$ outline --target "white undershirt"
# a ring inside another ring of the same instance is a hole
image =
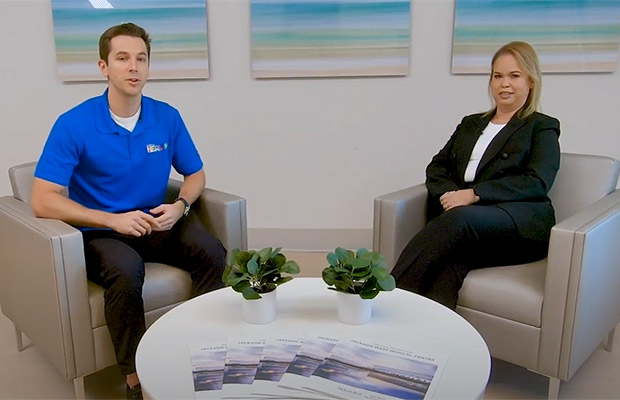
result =
[[[471,182],[474,180],[477,168],[484,153],[493,139],[506,124],[495,124],[490,122],[479,137],[472,151],[464,176],[464,182]]]
[[[110,109],[109,111],[112,118],[116,123],[124,128],[129,131],[132,132],[135,127],[140,116],[141,106],[140,106],[136,113],[129,117],[122,117],[115,115]]]

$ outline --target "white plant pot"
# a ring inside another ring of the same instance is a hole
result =
[[[272,322],[275,318],[276,312],[276,289],[268,293],[262,294],[260,299],[250,300],[243,299],[242,307],[243,319],[247,322],[254,324],[264,324]]]
[[[337,292],[337,301],[338,319],[342,322],[347,324],[356,325],[366,324],[370,321],[372,313],[372,299],[362,299],[358,294],[354,294],[339,292]]]

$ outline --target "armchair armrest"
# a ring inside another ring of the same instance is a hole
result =
[[[85,354],[81,349],[93,349],[93,343],[82,237],[81,232],[60,220],[35,218],[29,205],[10,196],[0,198],[0,255],[0,299],[3,313],[12,320],[18,330],[22,331],[68,380],[83,375],[82,371],[94,369],[94,354]]]
[[[231,250],[235,248],[247,249],[247,227],[246,200],[242,197],[208,188],[205,188],[201,195],[192,207],[198,214],[201,220],[210,232],[220,239],[227,250]],[[168,188],[167,201],[172,201],[178,194],[182,182],[175,179],[170,179]]]
[[[615,191],[561,222],[552,229],[545,283],[539,358],[540,372],[568,380],[620,320],[620,248],[618,240],[620,236],[620,189]]]
[[[424,226],[426,218],[426,212],[427,190],[425,184],[420,184],[415,186],[380,196],[374,200],[373,237],[373,250],[378,252],[385,257],[389,270],[391,270],[406,245],[417,232]]]

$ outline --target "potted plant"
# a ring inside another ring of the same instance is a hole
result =
[[[299,266],[295,261],[287,260],[285,255],[280,252],[281,248],[274,249],[268,247],[257,251],[253,250],[243,251],[235,249],[229,254],[227,265],[222,276],[222,280],[227,286],[231,286],[234,291],[241,293],[246,301],[243,302],[243,313],[245,321],[253,323],[264,323],[271,322],[275,317],[276,287],[291,280],[292,276],[283,276],[283,274],[296,274],[300,272]]]
[[[362,248],[355,252],[339,247],[333,252],[328,254],[326,258],[329,264],[322,272],[322,277],[325,283],[330,286],[327,288],[338,292],[338,318],[343,322],[351,324],[362,324],[369,321],[372,313],[372,300],[382,291],[392,291],[395,287],[395,278],[387,271],[385,259],[379,253]]]

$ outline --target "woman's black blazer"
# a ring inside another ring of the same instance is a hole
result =
[[[465,116],[445,146],[433,158],[426,170],[428,197],[427,215],[429,219],[438,215],[443,211],[438,198],[447,191],[472,188],[480,198],[478,205],[494,205],[503,209],[512,217],[519,232],[523,237],[538,240],[548,240],[551,228],[555,223],[554,210],[547,194],[554,180],[559,167],[560,157],[559,141],[560,127],[559,120],[537,112],[524,119],[520,119],[516,114],[496,136],[489,145],[483,155],[476,172],[475,181],[468,183],[464,183],[464,174],[475,143],[492,117],[479,114]]]

